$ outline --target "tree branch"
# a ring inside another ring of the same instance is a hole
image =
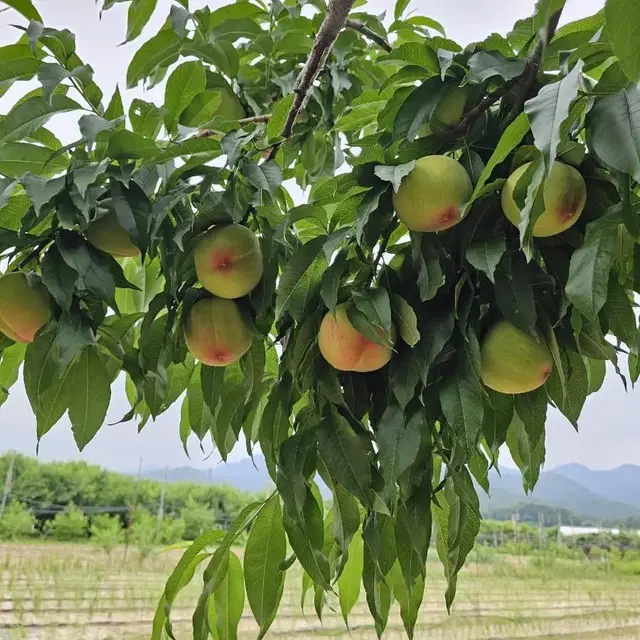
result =
[[[365,25],[365,24],[357,20],[347,19],[345,24],[345,28],[349,28],[359,32],[368,39],[374,42],[387,52],[391,52],[393,48],[391,44],[384,38]]]
[[[335,41],[344,27],[349,12],[356,0],[329,0],[327,13],[317,35],[309,57],[303,69],[297,78],[294,88],[294,100],[281,134],[282,138],[287,139],[291,136],[295,122],[307,98],[308,93],[323,67]],[[273,146],[269,155],[269,159],[275,157],[281,143]]]
[[[249,124],[264,123],[268,123],[273,114],[264,114],[260,115],[252,116],[240,119],[237,121],[240,125]],[[213,130],[207,129],[203,129],[198,132],[194,137],[199,138],[204,138],[211,137],[217,133]]]
[[[544,35],[540,38],[534,51],[527,59],[522,74],[506,82],[503,87],[487,94],[484,99],[464,115],[463,119],[450,131],[455,135],[460,135],[466,133],[478,118],[505,95],[519,84],[522,88],[517,101],[508,119],[510,120],[522,110],[525,102],[535,83],[547,44],[554,36],[562,13],[562,9],[551,16],[546,26]]]

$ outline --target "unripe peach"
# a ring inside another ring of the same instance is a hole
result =
[[[16,342],[28,343],[32,342],[38,330],[48,322],[51,312],[48,295],[42,284],[31,287],[24,273],[20,272],[13,272],[0,277],[0,331]]]
[[[580,216],[585,205],[587,192],[585,182],[578,170],[572,166],[557,161],[552,164],[551,172],[544,185],[543,190],[544,211],[534,224],[533,237],[549,237],[562,232],[573,226]],[[521,211],[513,196],[516,185],[531,163],[526,163],[514,171],[509,177],[502,190],[502,208],[506,217],[517,227],[521,219]]]
[[[245,226],[233,224],[214,227],[202,237],[195,248],[194,257],[197,277],[205,289],[220,298],[235,299],[248,294],[260,281],[263,271],[262,255],[258,239],[254,233]]]
[[[135,257],[140,254],[140,250],[133,243],[129,234],[119,222],[114,209],[110,207],[106,214],[92,222],[86,231],[87,240],[95,247],[117,258],[131,257]]]
[[[184,333],[187,346],[192,355],[204,364],[211,366],[225,366],[237,361],[248,351],[252,342],[252,335],[235,302],[231,300],[210,297],[202,299],[195,303],[189,313],[184,326]]]
[[[318,343],[320,351],[329,364],[340,371],[369,372],[382,368],[390,361],[393,352],[391,348],[382,346],[368,339],[354,328],[347,315],[349,304],[339,304],[333,312],[328,312],[324,317],[321,324],[318,337]]]
[[[551,373],[553,365],[552,356],[546,343],[538,342],[530,335],[507,321],[500,321],[491,328],[483,340],[481,348],[481,378],[486,386],[496,391],[507,394],[518,394],[532,391],[543,385]]]
[[[453,158],[441,155],[431,155],[418,159],[413,169],[402,182],[398,192],[393,195],[394,208],[400,220],[412,231],[433,232],[442,231],[456,225],[461,219],[460,207],[470,199],[473,189],[471,181],[464,167]]]

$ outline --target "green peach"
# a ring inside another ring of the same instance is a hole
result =
[[[135,257],[140,254],[140,250],[133,243],[129,234],[119,222],[114,209],[109,207],[107,213],[101,217],[90,223],[86,233],[87,240],[96,248],[117,258],[130,257]]]
[[[394,208],[400,220],[412,231],[433,232],[442,231],[456,225],[461,219],[461,207],[471,196],[473,189],[471,181],[464,167],[453,158],[442,155],[431,155],[418,159],[414,168],[402,182],[398,192],[393,195]]]
[[[500,321],[491,328],[482,342],[481,351],[481,378],[486,386],[496,391],[507,394],[518,394],[532,391],[543,385],[551,373],[553,365],[552,356],[546,343],[538,342],[530,335],[507,321]]]
[[[568,229],[575,224],[584,209],[587,193],[585,181],[577,169],[572,166],[556,161],[553,165],[550,174],[543,187],[543,197],[545,209],[541,216],[536,220],[533,230],[533,237],[549,237],[560,233]],[[514,198],[513,193],[519,180],[524,174],[531,163],[526,163],[518,168],[511,174],[503,187],[501,201],[504,214],[514,226],[518,227],[521,219],[521,211]]]
[[[263,262],[259,241],[255,234],[245,226],[233,224],[214,227],[202,237],[195,248],[194,257],[197,276],[203,287],[213,294],[222,298],[233,299],[247,295],[260,281],[263,271]]]
[[[232,300],[211,297],[199,300],[191,308],[184,325],[184,333],[187,346],[192,355],[204,364],[211,366],[226,366],[239,360],[250,348],[252,341],[252,335],[236,303]]]

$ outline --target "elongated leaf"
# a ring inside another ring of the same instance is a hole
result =
[[[327,236],[320,236],[301,246],[285,264],[277,289],[275,311],[277,319],[287,310],[298,322],[302,319],[306,305],[319,285],[323,271],[326,267],[326,258],[322,249]]]
[[[28,171],[36,175],[53,175],[65,169],[68,161],[63,155],[52,158],[53,150],[42,146],[21,142],[6,142],[0,145],[0,174],[14,178],[18,178]]]
[[[531,437],[518,415],[515,415],[508,431],[506,442],[512,457],[514,461],[522,473],[525,492],[530,493],[534,488],[539,476],[541,466],[544,462],[546,453],[544,437],[535,436]],[[533,442],[537,439],[537,443]]]
[[[566,383],[566,391],[563,396],[563,390],[561,385],[557,365],[554,369],[546,385],[549,396],[560,410],[576,428],[579,417],[589,392],[589,377],[585,362],[582,357],[576,351],[568,351],[562,368],[567,370]]]
[[[54,114],[77,110],[81,108],[77,102],[64,95],[53,95],[49,101],[37,96],[30,98],[14,107],[0,123],[0,145],[27,137],[45,124]]]
[[[513,396],[499,393],[487,388],[487,395],[484,400],[483,428],[482,428],[483,434],[493,454],[495,454],[505,441],[508,428],[512,421],[514,409],[514,403]]]
[[[127,87],[132,88],[136,86],[139,81],[143,80],[149,76],[160,66],[168,66],[177,59],[182,43],[181,39],[177,36],[173,29],[169,27],[162,30],[155,36],[146,42],[135,54],[127,70]]]
[[[363,543],[361,534],[358,531],[354,536],[349,547],[347,561],[337,582],[340,608],[345,624],[348,628],[348,617],[353,608],[359,600],[363,569]]]
[[[279,499],[273,496],[263,508],[253,524],[244,553],[244,568],[247,598],[255,619],[260,628],[260,639],[265,635],[274,619],[282,595],[284,576],[281,566],[286,557],[286,541]]]
[[[596,101],[588,116],[587,129],[594,152],[609,166],[633,177],[636,181],[640,181],[640,90],[637,85],[632,84],[625,89]]]
[[[417,324],[417,317],[412,307],[399,295],[393,295],[391,299],[393,317],[403,340],[411,347],[415,346],[420,341],[420,335]]]
[[[623,343],[632,349],[636,347],[638,340],[637,333],[636,318],[631,301],[626,291],[619,283],[616,276],[612,274],[609,282],[607,294],[607,300],[602,311],[608,322],[611,333]]]
[[[137,38],[141,33],[144,27],[148,22],[156,7],[157,0],[133,0],[130,5],[128,12],[127,33],[125,42],[129,42]]]
[[[371,465],[361,442],[348,423],[333,407],[329,415],[323,419],[318,430],[318,449],[332,477],[347,488],[365,504],[369,502],[368,491],[372,484]]]
[[[529,271],[522,252],[504,255],[495,273],[495,290],[496,300],[501,313],[506,319],[527,332],[534,332],[537,318],[532,286],[529,277]]]
[[[638,43],[640,36],[640,5],[632,0],[607,0],[605,7],[606,26],[610,42],[614,52],[618,57],[625,72],[630,81],[635,82],[640,81],[640,47]]]
[[[494,282],[494,275],[496,268],[502,257],[506,249],[505,240],[504,236],[500,234],[490,239],[473,244],[466,249],[466,258],[475,268],[483,271],[492,282]]]
[[[111,398],[110,381],[105,367],[96,350],[90,347],[84,349],[72,368],[71,384],[73,391],[70,395],[69,402],[69,416],[75,441],[81,451],[93,438],[104,422]]]
[[[545,85],[536,96],[525,103],[525,111],[529,119],[536,146],[543,154],[548,175],[551,171],[552,166],[557,154],[558,147],[562,141],[561,130],[569,116],[571,104],[577,96],[581,78],[583,64],[581,60],[563,79],[557,82]]]
[[[24,343],[17,343],[6,348],[2,351],[0,363],[0,406],[4,403],[9,396],[9,389],[17,382],[18,378],[19,370],[24,361],[26,346]]]
[[[29,20],[34,20],[41,23],[43,22],[39,13],[31,1],[32,0],[3,0],[4,4],[8,5],[17,11]]]
[[[590,318],[595,318],[606,302],[610,271],[615,257],[616,241],[621,220],[619,210],[611,210],[601,218],[587,225],[587,229],[583,245],[572,254],[570,265],[569,275],[565,291],[568,298],[577,308],[580,312]]]
[[[216,637],[220,640],[237,640],[237,629],[244,607],[244,585],[242,564],[235,554],[229,552],[228,568],[224,580],[213,590],[213,597],[209,602],[209,627],[216,630]],[[212,619],[215,624],[211,625]]]
[[[205,68],[200,61],[190,61],[182,64],[175,69],[169,77],[166,84],[164,105],[165,113],[165,123],[169,131],[173,131],[181,114],[190,104],[195,97],[205,90],[206,84]]]
[[[521,75],[524,71],[525,63],[521,60],[508,60],[499,51],[479,51],[470,57],[468,62],[469,66],[469,73],[467,74],[466,81],[473,84],[480,84],[491,78],[498,76],[504,80],[509,80]]]

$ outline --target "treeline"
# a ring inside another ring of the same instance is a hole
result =
[[[84,462],[44,463],[24,455],[16,455],[14,461],[8,503],[4,517],[27,512],[34,520],[35,529],[41,533],[52,533],[56,528],[52,522],[64,513],[71,513],[78,522],[77,514],[87,517],[87,521],[75,527],[74,531],[84,530],[87,536],[91,530],[91,517],[99,515],[111,516],[120,520],[123,529],[135,522],[134,511],[139,519],[158,513],[164,484],[159,481],[120,474]],[[188,523],[195,512],[201,518],[223,525],[231,519],[256,496],[222,485],[176,482],[164,486],[163,519],[168,522],[181,519]],[[12,454],[0,455],[0,495],[10,465]]]

